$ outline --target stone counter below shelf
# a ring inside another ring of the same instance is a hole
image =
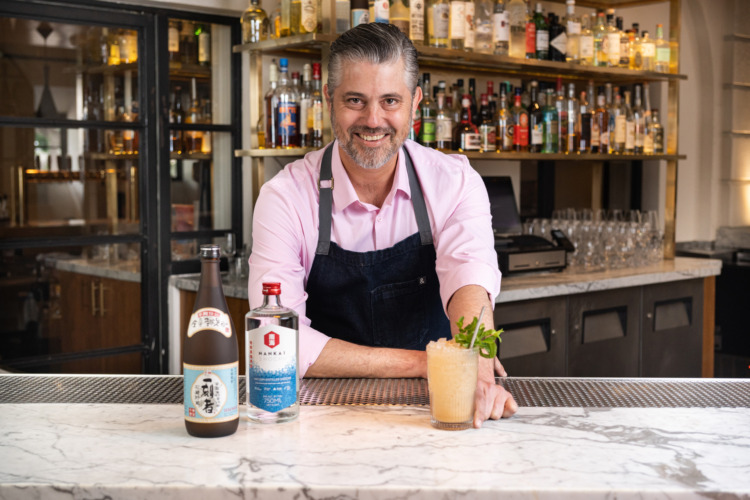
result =
[[[113,263],[106,261],[98,261],[86,259],[55,259],[50,263],[58,270],[99,277],[139,283],[141,282],[141,271],[140,260],[124,260]]]

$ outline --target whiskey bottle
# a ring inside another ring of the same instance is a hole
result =
[[[296,419],[299,414],[299,388],[298,353],[299,349],[298,330],[298,315],[292,310],[283,306],[280,299],[281,287],[280,283],[262,283],[263,302],[261,306],[250,311],[246,316],[246,338],[247,408],[250,421],[260,423],[281,423]]]
[[[194,308],[183,342],[184,416],[187,433],[199,437],[217,437],[229,435],[236,431],[239,421],[238,374],[239,354],[236,332],[224,296],[219,267],[221,251],[219,245],[201,245],[201,277]]]
[[[644,71],[654,71],[655,59],[655,44],[648,31],[643,31],[641,39],[641,43],[642,65],[640,69]]]
[[[313,33],[319,33],[321,29],[321,6],[317,0],[301,0],[301,6],[299,32],[300,34]]]
[[[480,135],[478,129],[472,121],[470,106],[471,102],[469,94],[464,94],[462,98],[462,106],[461,121],[453,128],[453,149],[461,152],[472,151],[480,151]]]

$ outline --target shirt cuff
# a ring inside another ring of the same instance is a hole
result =
[[[304,377],[308,369],[317,359],[330,337],[318,331],[307,325],[300,323],[299,328],[299,375],[300,379]]]
[[[500,292],[501,276],[501,272],[495,267],[489,266],[480,262],[472,262],[462,264],[451,270],[440,286],[441,299],[447,315],[447,304],[455,292],[464,286],[471,285],[482,286],[487,292],[494,311],[495,301]]]

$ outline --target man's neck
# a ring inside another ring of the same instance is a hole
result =
[[[391,160],[381,167],[376,169],[366,169],[358,165],[339,147],[339,154],[343,165],[355,190],[360,201],[380,208],[391,190],[395,176],[396,167],[398,163],[398,154],[394,156]]]

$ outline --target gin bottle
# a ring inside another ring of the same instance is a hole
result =
[[[238,389],[238,345],[236,333],[223,292],[219,266],[221,251],[219,245],[201,245],[201,277],[194,308],[183,342],[184,410],[185,425],[189,434],[199,437],[219,437],[235,433],[239,422]]]
[[[246,316],[246,349],[247,399],[248,417],[250,421],[260,423],[280,423],[296,419],[299,413],[298,338],[298,315],[292,310],[283,306],[280,301],[281,283],[263,283],[263,304],[259,308],[251,310]]]

